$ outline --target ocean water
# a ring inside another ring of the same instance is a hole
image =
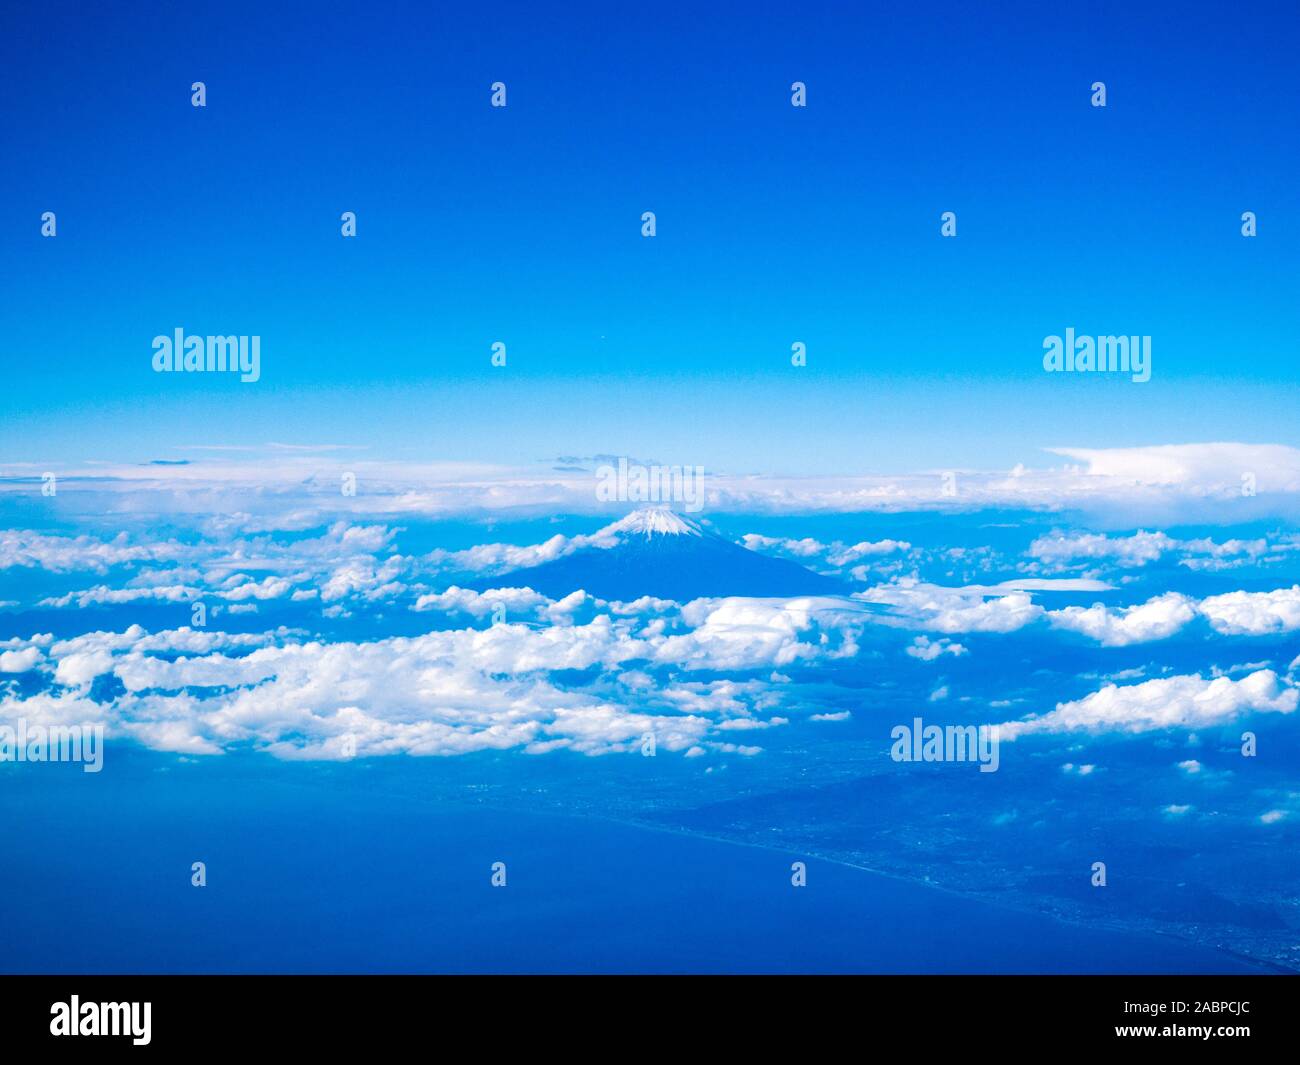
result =
[[[339,785],[339,773],[365,772],[362,763],[328,772],[251,755],[189,763],[172,756],[118,748],[99,775],[72,765],[0,767],[0,793],[9,823],[0,879],[0,904],[11,917],[0,945],[0,970],[7,972],[348,973],[675,973],[1255,972],[1234,957],[1167,937],[1086,928],[795,853],[583,817],[490,808],[421,796],[418,777],[438,777],[445,762],[407,758],[385,770],[411,779],[406,793]],[[791,862],[807,860],[807,887],[791,886]],[[206,862],[207,887],[190,885],[194,861]],[[490,884],[494,862],[506,864],[506,887]]]

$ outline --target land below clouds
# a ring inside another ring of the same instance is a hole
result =
[[[0,777],[0,789],[21,813],[33,850],[0,890],[0,900],[11,907],[39,892],[47,905],[30,909],[0,958],[4,971],[195,972],[1249,972],[1263,969],[1227,954],[1133,928],[1085,926],[849,866],[837,859],[721,832],[617,823],[571,793],[565,800],[527,783],[510,796],[501,784],[464,785],[441,779],[444,760],[402,760],[385,765],[301,766],[239,756],[197,764],[140,750],[123,756],[93,793],[73,774],[42,776],[39,788]],[[191,887],[189,869],[192,860],[206,861],[209,886]],[[808,887],[792,887],[791,862],[807,863]],[[507,886],[491,887],[491,867],[506,862]],[[81,846],[65,846],[67,825],[76,825]]]

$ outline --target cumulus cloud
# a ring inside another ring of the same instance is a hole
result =
[[[84,691],[92,679],[112,671],[127,691],[101,710],[112,719],[113,735],[129,735],[153,748],[210,754],[236,743],[252,743],[280,757],[340,757],[354,748],[357,754],[454,754],[486,749],[564,747],[590,754],[621,749],[651,731],[661,749],[685,749],[712,729],[707,718],[673,711],[632,710],[594,694],[565,691],[548,678],[549,671],[615,664],[646,652],[606,621],[589,626],[536,630],[504,625],[485,630],[458,630],[362,643],[282,642],[233,657],[223,651],[176,658],[161,658],[138,649],[148,637],[141,630],[56,646],[54,680],[74,692]],[[50,708],[50,694],[0,700],[0,717],[40,718]]]
[[[15,567],[33,568],[58,573],[77,571],[104,573],[111,567],[146,562],[174,560],[184,557],[185,549],[180,543],[131,544],[123,531],[107,542],[84,534],[74,537],[45,534],[28,530],[9,529],[0,531],[0,570]]]
[[[521,546],[502,543],[488,543],[457,551],[437,549],[424,556],[423,561],[438,570],[450,573],[472,573],[491,576],[556,560],[585,549],[608,549],[618,544],[618,535],[612,526],[607,526],[591,535],[565,536],[558,533],[539,544]]]
[[[1180,593],[1170,592],[1138,605],[1113,609],[1097,603],[1088,608],[1070,607],[1048,613],[1047,617],[1053,627],[1081,633],[1105,646],[1121,646],[1167,638],[1181,629],[1196,617],[1195,603]]]
[[[499,609],[509,616],[534,615],[537,608],[549,606],[553,601],[529,588],[496,588],[481,592],[453,585],[443,592],[420,595],[411,609],[418,611],[435,611],[447,613],[464,613],[481,619]]]
[[[59,608],[75,607],[83,609],[93,605],[118,605],[140,601],[175,602],[189,602],[201,597],[202,589],[180,585],[174,586],[159,586],[115,589],[104,585],[95,587],[41,600],[39,605],[44,607]]]
[[[269,600],[285,597],[292,589],[291,583],[283,578],[268,577],[259,582],[251,579],[241,573],[224,579],[222,587],[209,588],[181,585],[152,585],[140,587],[111,588],[103,585],[54,597],[48,597],[40,601],[40,606],[57,608],[119,605],[142,601],[181,603],[210,598],[236,603],[252,600]],[[232,607],[230,612],[238,612],[238,608]]]
[[[89,571],[103,573],[111,566],[136,567],[136,573],[120,586],[98,585],[44,598],[38,605],[55,608],[121,605],[134,602],[187,602],[202,598],[236,603],[291,598],[296,601],[319,598],[328,603],[344,599],[377,600],[406,591],[400,578],[412,568],[412,561],[394,553],[390,546],[396,531],[386,526],[363,526],[336,521],[319,536],[282,539],[263,537],[149,545],[129,544],[125,532],[108,541],[86,535],[71,537],[38,535],[11,530],[0,534],[0,565],[31,565],[52,573]],[[163,568],[138,568],[160,564]]]
[[[1197,674],[1158,679],[1123,687],[1110,684],[1078,701],[1060,703],[1049,713],[1000,725],[1001,738],[1011,740],[1026,734],[1084,731],[1091,732],[1111,731],[1132,733],[1171,728],[1195,728],[1225,723],[1249,712],[1291,713],[1296,707],[1300,691],[1284,682],[1271,670],[1262,670],[1235,681],[1226,677],[1207,679]]]
[[[656,643],[655,661],[680,663],[689,668],[735,669],[780,666],[822,658],[837,659],[852,657],[858,652],[858,639],[866,623],[863,608],[852,601],[830,597],[808,597],[785,600],[733,598],[698,600],[683,607],[680,615],[691,631],[682,635],[669,635]]]
[[[1161,532],[1152,533],[1141,531],[1126,537],[1108,537],[1104,535],[1088,533],[1055,533],[1036,539],[1027,551],[1030,556],[1046,563],[1073,562],[1080,559],[1109,559],[1122,566],[1138,566],[1156,560],[1165,552],[1176,546],[1176,541]]]
[[[1300,628],[1300,586],[1266,592],[1237,591],[1196,600],[1175,592],[1164,593],[1141,604],[1124,607],[1111,607],[1098,603],[1086,608],[1072,607],[1047,612],[1045,616],[1053,627],[1080,633],[1106,646],[1121,646],[1163,639],[1175,634],[1198,617],[1204,617],[1215,632],[1230,636],[1264,636],[1293,632]]]
[[[21,673],[31,671],[43,657],[41,650],[37,647],[31,646],[18,650],[0,651],[0,673]]]
[[[759,749],[710,740],[714,734],[783,726],[789,719],[773,713],[783,696],[767,681],[724,679],[657,679],[655,669],[706,673],[732,669],[770,672],[774,666],[853,656],[863,620],[863,606],[837,599],[699,600],[683,608],[658,599],[618,605],[622,614],[599,613],[581,625],[572,616],[589,598],[582,591],[556,603],[523,588],[476,593],[454,588],[423,607],[479,615],[501,601],[542,613],[550,625],[499,624],[363,642],[304,640],[287,628],[255,636],[179,630],[150,634],[138,625],[119,633],[102,631],[57,641],[49,637],[8,641],[0,661],[7,667],[38,668],[47,674],[54,690],[22,698],[10,691],[0,701],[0,717],[40,717],[53,707],[86,697],[96,679],[112,674],[125,691],[98,708],[116,736],[128,736],[156,749],[201,754],[249,743],[281,758],[333,758],[356,754],[457,754],[475,750],[518,748],[537,754],[561,748],[592,754],[633,749],[647,732],[668,752],[696,746],[749,756]],[[574,691],[554,681],[557,672],[599,670],[599,680]],[[673,617],[649,616],[659,607],[673,610]]]
[[[853,594],[855,599],[891,607],[893,611],[882,621],[936,632],[955,633],[989,632],[1002,633],[1015,631],[1041,618],[1044,612],[1025,591],[1017,591],[988,595],[990,590],[982,587],[952,588],[919,582],[912,579],[902,579]]]
[[[1055,532],[1035,539],[1026,553],[1046,569],[1065,569],[1082,564],[1107,562],[1122,568],[1133,568],[1147,565],[1171,553],[1179,556],[1179,564],[1194,570],[1222,570],[1252,564],[1271,551],[1289,552],[1295,547],[1283,538],[1272,544],[1266,539],[1230,539],[1220,543],[1208,538],[1178,540],[1164,533],[1140,530],[1130,535],[1112,536],[1087,532]]]
[[[1240,591],[1209,597],[1201,601],[1200,610],[1208,619],[1215,631],[1227,635],[1265,635],[1290,632],[1300,629],[1300,585],[1289,588],[1257,593]]]
[[[357,642],[289,630],[242,636],[188,630],[107,632],[0,642],[1,714],[95,713],[114,733],[165,750],[212,754],[246,743],[286,759],[390,753],[449,754],[488,749],[598,753],[632,749],[650,731],[665,750],[755,754],[718,737],[780,727],[815,704],[798,693],[804,669],[852,661],[873,624],[908,630],[907,656],[931,664],[969,653],[959,634],[1009,634],[1034,625],[1078,634],[1108,648],[1166,639],[1194,622],[1220,636],[1264,636],[1300,630],[1300,588],[1222,594],[1199,600],[1171,591],[1140,603],[1049,608],[1051,594],[1117,591],[1089,570],[1050,580],[1048,570],[1107,562],[1128,571],[1171,554],[1210,565],[1283,550],[1276,540],[1178,540],[1155,530],[1114,537],[1081,531],[1035,539],[1028,555],[1039,570],[991,559],[986,548],[916,549],[902,540],[844,542],[745,535],[746,547],[874,579],[942,557],[953,582],[1020,570],[1036,576],[950,587],[904,576],[846,597],[702,599],[682,604],[652,597],[611,604],[579,591],[558,602],[527,588],[466,589],[451,573],[492,574],[614,544],[608,534],[553,536],[533,546],[495,544],[409,555],[397,551],[398,526],[354,516],[325,523],[313,502],[286,488],[280,502],[294,506],[279,518],[238,512],[204,523],[205,538],[148,545],[124,533],[105,538],[13,531],[0,535],[0,567],[41,569],[50,574],[134,571],[124,582],[78,578],[76,590],[46,597],[41,605],[63,608],[204,600],[235,614],[311,602],[313,619],[377,616],[396,599],[407,631],[420,621],[404,612],[444,615],[431,623],[474,627]],[[1207,725],[1242,712],[1294,709],[1295,689],[1252,662],[1221,677],[1175,677],[1099,692],[1039,717],[1009,724],[1010,733]],[[756,511],[781,512],[799,498],[811,509],[887,509],[926,495],[919,475],[867,484],[831,480],[720,482],[718,507],[752,502]],[[1022,504],[1049,498],[1048,485],[1088,492],[1116,474],[1076,470],[963,478],[963,505],[1017,491]],[[470,494],[487,508],[555,491],[561,499],[573,485],[524,486],[485,474]],[[395,515],[455,512],[446,499],[397,484],[389,496],[377,485],[378,510]],[[1196,462],[1185,454],[1147,486],[1184,486],[1176,462]],[[842,711],[809,715],[814,722],[847,720]],[[355,634],[361,626],[324,626],[323,632]],[[33,671],[50,689],[30,694]],[[587,673],[580,685],[561,679],[570,671]],[[1221,662],[1267,657],[1237,652]],[[949,696],[937,680],[931,699]]]
[[[908,655],[924,661],[933,661],[945,654],[960,656],[968,653],[966,648],[962,644],[943,638],[932,641],[927,637],[922,635],[915,638],[905,650]]]
[[[771,537],[753,533],[743,535],[741,543],[747,548],[765,554],[792,559],[811,566],[836,572],[868,558],[878,558],[909,552],[912,546],[909,542],[890,539],[875,541],[863,541],[850,545],[837,541],[826,543],[813,538],[792,539]],[[856,571],[853,576],[861,576]]]
[[[886,615],[873,618],[880,623],[944,633],[1009,633],[1044,619],[1054,628],[1078,633],[1106,646],[1119,647],[1169,638],[1201,616],[1221,635],[1258,636],[1284,633],[1300,630],[1300,586],[1268,592],[1239,591],[1197,600],[1176,592],[1164,593],[1139,604],[1112,607],[1102,603],[1049,610],[1033,601],[1030,591],[1068,591],[1110,587],[1094,581],[1010,581],[997,585],[941,586],[904,578],[855,593],[852,598],[892,608]],[[909,649],[909,654],[923,658],[928,656]]]

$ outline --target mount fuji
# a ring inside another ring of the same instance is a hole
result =
[[[646,595],[685,602],[698,598],[732,596],[771,597],[845,594],[849,587],[840,581],[811,571],[791,561],[767,557],[729,541],[689,519],[664,508],[645,508],[634,512],[585,539],[584,546],[566,556],[532,567],[519,569],[470,586],[478,589],[527,586],[556,600],[580,589],[603,599],[627,601]]]

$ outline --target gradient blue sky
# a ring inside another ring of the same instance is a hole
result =
[[[7,373],[0,399],[0,462],[177,459],[192,445],[345,442],[385,457],[513,462],[600,451],[749,471],[840,472],[1040,461],[1039,446],[1111,447],[1224,439],[1294,444],[1300,233],[1297,56],[1300,28],[1293,3],[1241,6],[1089,4],[1050,14],[1034,4],[566,5],[561,13],[529,5],[9,5],[0,16],[4,165],[0,170],[0,329]],[[152,373],[150,339],[176,328],[262,335],[262,382]],[[1041,338],[1065,330],[1153,335],[1153,381],[1043,374]],[[940,239],[939,214],[958,212],[959,238]],[[339,237],[341,211],[358,212],[359,238]],[[1260,236],[1239,236],[1241,211],[1259,214]],[[507,82],[509,107],[489,107],[489,85]],[[1108,83],[1109,107],[1089,106],[1092,81]],[[44,210],[58,212],[59,237],[38,235]],[[789,367],[792,341],[808,344],[809,367]],[[807,82],[808,108],[790,107],[789,84]],[[192,81],[207,82],[207,109],[189,106]],[[494,340],[509,345],[506,370],[488,364]],[[643,210],[658,213],[659,236],[640,237]]]

